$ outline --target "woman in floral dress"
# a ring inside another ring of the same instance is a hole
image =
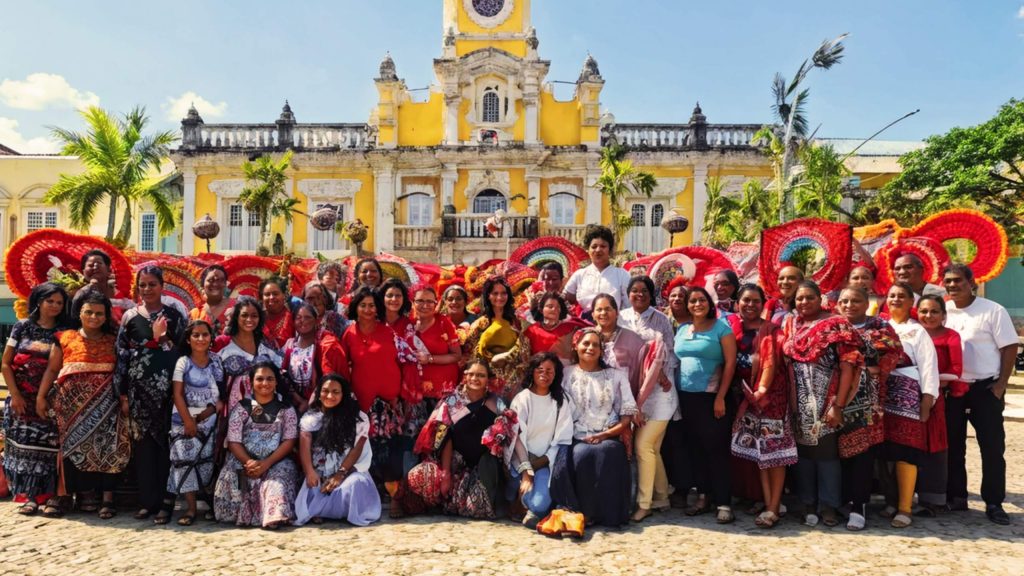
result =
[[[297,416],[293,408],[280,399],[276,393],[281,377],[277,366],[269,360],[260,360],[253,365],[248,375],[253,387],[253,398],[244,398],[232,409],[229,419],[227,438],[229,454],[216,483],[214,502],[215,517],[218,522],[229,522],[241,526],[259,526],[271,530],[290,523],[295,519],[294,506],[298,485],[298,469],[290,456],[298,437]]]
[[[29,297],[29,317],[17,323],[12,331],[3,354],[2,371],[9,392],[3,416],[3,430],[5,438],[3,463],[6,476],[16,500],[23,503],[19,510],[20,514],[31,515],[56,492],[58,434],[56,426],[46,413],[36,413],[38,388],[56,338],[56,332],[66,324],[65,306],[68,300],[67,293],[59,285],[48,282],[35,287]]]

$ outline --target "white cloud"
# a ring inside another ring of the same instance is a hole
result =
[[[1024,6],[1021,6],[1018,11],[1017,16],[1018,19],[1024,19]]]
[[[18,131],[18,121],[4,117],[0,117],[0,143],[22,154],[47,154],[58,153],[60,150],[60,146],[57,142],[46,137],[39,137],[27,139]]]
[[[42,110],[48,108],[72,108],[77,109],[99,105],[100,99],[95,93],[79,91],[71,86],[64,77],[55,74],[41,73],[32,73],[24,80],[4,79],[0,84],[0,101],[13,108],[28,110]]]
[[[161,107],[165,113],[165,117],[168,121],[179,122],[186,117],[190,106],[194,105],[199,113],[205,120],[222,117],[226,112],[228,105],[224,100],[215,104],[202,97],[193,91],[188,91],[177,97],[168,97]]]

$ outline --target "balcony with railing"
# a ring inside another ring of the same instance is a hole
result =
[[[493,215],[489,214],[445,214],[442,218],[442,238],[447,239],[478,238],[483,239],[496,238],[488,232],[486,222]],[[515,216],[511,215],[505,217],[501,237],[518,239],[533,238],[537,237],[539,231],[538,218],[531,216]]]
[[[573,243],[581,245],[585,233],[586,225],[549,225],[547,231],[548,235],[555,236],[565,239]]]
[[[628,149],[635,150],[649,149],[654,150],[696,150],[719,149],[756,149],[765,146],[766,142],[754,139],[754,135],[763,127],[759,124],[708,124],[698,103],[688,124],[616,124],[613,117],[601,130],[602,146],[615,142]]]
[[[430,227],[407,225],[394,225],[394,245],[396,249],[407,250],[416,250],[431,249],[436,250],[438,245],[441,229],[437,227]]]

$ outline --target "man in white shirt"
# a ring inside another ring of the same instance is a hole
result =
[[[569,304],[579,304],[584,312],[584,317],[590,319],[590,308],[595,297],[602,293],[607,293],[615,299],[620,310],[628,304],[628,285],[631,275],[624,269],[611,265],[610,259],[615,245],[614,235],[610,229],[604,226],[594,226],[589,228],[584,238],[584,246],[587,250],[591,260],[591,264],[573,273],[565,287],[564,294]]]
[[[977,287],[971,268],[962,264],[953,264],[944,271],[943,284],[951,299],[947,304],[947,326],[960,334],[963,350],[963,380],[970,384],[969,391],[962,397],[947,396],[946,413],[949,448],[947,498],[947,506],[953,510],[967,510],[966,436],[968,420],[974,428],[982,456],[982,473],[981,494],[986,506],[986,514],[993,523],[1007,525],[1011,522],[1002,505],[1005,495],[1006,476],[1005,451],[1005,432],[1003,420],[1004,396],[1013,367],[1019,340],[1007,310],[995,302],[976,296],[974,292]]]

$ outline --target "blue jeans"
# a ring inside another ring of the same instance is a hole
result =
[[[800,501],[807,506],[812,506],[816,504],[820,507],[826,506],[834,508],[838,508],[840,504],[841,490],[841,467],[839,459],[815,460],[804,457],[800,457],[796,466],[797,482]]]
[[[550,466],[535,471],[533,489],[524,496],[523,503],[528,510],[538,516],[543,517],[551,510],[552,502],[550,495]],[[507,485],[506,496],[511,501],[517,497],[521,480],[521,475],[512,469],[510,481]]]

